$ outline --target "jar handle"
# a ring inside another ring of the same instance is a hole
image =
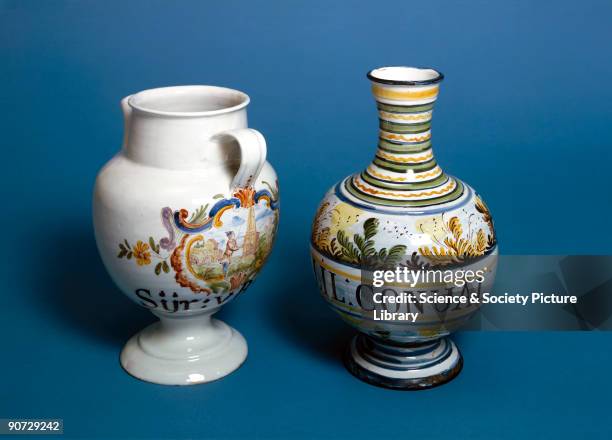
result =
[[[214,136],[213,140],[224,136],[228,136],[232,138],[238,143],[241,154],[241,160],[239,168],[231,183],[231,190],[238,188],[242,188],[252,186],[259,174],[266,160],[267,149],[265,140],[263,136],[259,131],[248,128],[243,128],[225,131]]]

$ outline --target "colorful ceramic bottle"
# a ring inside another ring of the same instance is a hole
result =
[[[211,316],[224,305],[243,293],[255,278],[269,255],[275,237],[278,220],[278,190],[276,174],[266,160],[266,142],[259,132],[247,127],[248,95],[235,90],[209,86],[183,86],[145,90],[122,100],[125,117],[125,135],[123,149],[99,172],[94,191],[93,210],[96,239],[102,260],[116,284],[129,298],[154,313],[161,320],[130,338],[121,354],[121,364],[132,375],[147,381],[163,384],[184,385],[206,382],[221,378],[238,368],[247,356],[247,344],[236,330]]]
[[[406,285],[398,284],[392,294],[425,292],[429,295],[465,296],[474,290],[478,295],[489,288],[493,282],[497,258],[497,246],[491,214],[480,196],[468,185],[443,171],[434,158],[430,129],[433,108],[443,76],[437,70],[405,67],[383,67],[368,73],[378,110],[380,130],[375,158],[364,170],[344,179],[330,189],[319,206],[312,228],[311,251],[316,278],[322,295],[340,316],[360,332],[351,343],[346,356],[347,368],[358,377],[373,384],[398,389],[420,389],[444,383],[457,375],[462,367],[462,358],[455,344],[446,336],[470,318],[477,309],[477,305],[452,306],[379,303],[373,299],[372,271],[379,269],[405,269],[431,273],[451,271],[455,274],[465,270],[482,271],[483,279],[461,286],[438,279]],[[416,322],[385,318],[383,311],[401,313],[419,312]]]

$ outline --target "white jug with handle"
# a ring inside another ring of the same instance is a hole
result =
[[[121,364],[134,377],[161,384],[184,385],[212,381],[231,373],[243,363],[247,354],[247,343],[237,331],[211,316],[222,307],[247,289],[267,259],[274,241],[279,217],[278,187],[276,174],[266,159],[266,143],[261,133],[247,126],[248,95],[232,89],[209,86],[178,86],[141,91],[122,100],[125,122],[123,149],[101,169],[96,180],[93,202],[94,227],[100,255],[111,277],[127,296],[156,315],[161,319],[132,337],[121,352]]]

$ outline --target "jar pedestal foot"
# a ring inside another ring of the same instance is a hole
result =
[[[435,387],[451,380],[458,375],[462,368],[463,362],[462,356],[454,342],[447,338],[443,338],[423,343],[394,343],[358,334],[351,342],[345,354],[345,364],[348,370],[359,379],[374,385],[387,388],[403,390],[417,390]]]
[[[222,378],[239,368],[245,360],[248,352],[246,341],[241,334],[221,321],[211,318],[212,314],[199,314],[201,315],[176,317],[165,315],[158,315],[161,320],[147,327],[132,337],[126,344],[121,353],[120,360],[122,367],[131,375],[142,380],[154,383],[168,385],[189,385],[208,382]]]

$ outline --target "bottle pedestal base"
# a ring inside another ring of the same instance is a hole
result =
[[[245,362],[248,350],[246,341],[240,333],[219,320],[211,319],[211,315],[199,315],[192,317],[175,317],[160,316],[160,321],[149,326],[129,339],[121,353],[120,361],[123,368],[131,375],[142,380],[163,385],[190,385],[209,382],[220,379],[239,368]]]
[[[430,388],[446,383],[458,375],[463,365],[463,359],[455,343],[448,338],[444,338],[424,343],[398,344],[386,342],[360,334],[351,341],[345,355],[345,364],[348,370],[359,379],[374,385],[387,388],[403,390],[418,390]]]

